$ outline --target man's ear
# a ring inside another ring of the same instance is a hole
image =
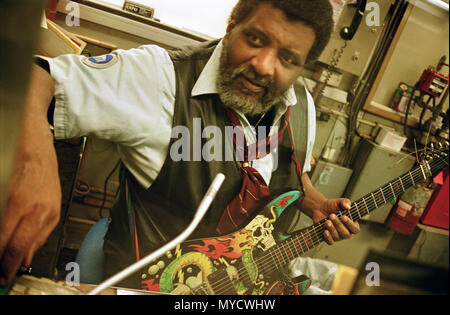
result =
[[[227,40],[228,39],[231,32],[234,28],[236,24],[235,23],[233,20],[229,22],[227,26],[225,36],[224,34],[223,40]]]

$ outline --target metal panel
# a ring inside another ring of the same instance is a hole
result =
[[[391,4],[391,1],[386,1],[368,1],[368,5],[363,19],[353,39],[348,42],[337,68],[358,76],[362,74],[375,46],[378,39],[381,33],[385,17]],[[339,33],[342,28],[350,25],[356,9],[352,6],[346,5],[343,11],[328,45],[318,60],[326,64],[330,64],[332,59],[333,53],[335,49],[339,50],[344,45],[344,40],[340,37]],[[366,20],[375,21],[373,18],[376,14],[374,7],[379,6],[379,26],[369,26]]]
[[[342,197],[349,180],[352,174],[353,170],[343,167],[339,165],[321,160],[319,160],[312,174],[311,181],[314,187],[326,197],[329,198],[338,198]]]
[[[415,161],[415,157],[401,152],[396,152],[380,146],[371,141],[364,140],[358,150],[353,167],[354,173],[344,194],[347,197],[354,201],[375,190],[407,172],[414,166]],[[392,208],[392,204],[385,204],[370,214],[362,218],[373,222],[384,223]]]

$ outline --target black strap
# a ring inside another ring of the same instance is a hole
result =
[[[47,112],[47,117],[48,121],[51,126],[54,126],[54,121],[55,101],[55,97],[53,97],[49,106],[49,108]],[[50,66],[47,60],[44,59],[36,56],[33,60],[35,64],[43,69],[48,73],[50,74]]]
[[[306,155],[308,143],[308,134],[309,130],[308,125],[308,100],[306,90],[303,85],[298,84],[294,88],[296,94],[297,102],[296,106],[291,106],[290,121],[291,135],[293,138],[293,143],[295,147],[294,156],[302,169],[306,159]],[[290,215],[285,215],[285,226],[280,229],[289,234],[295,229],[301,216],[300,211],[290,211]],[[303,186],[301,180],[300,174],[297,173],[298,176],[299,186],[303,194],[302,199],[304,198]]]
[[[294,155],[302,168],[306,160],[306,155],[308,144],[308,135],[309,131],[308,124],[308,100],[306,90],[303,85],[298,85],[295,87],[295,91],[297,99],[297,103],[295,106],[291,106],[290,123],[291,130],[295,147]]]

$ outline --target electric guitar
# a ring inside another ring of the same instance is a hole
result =
[[[324,219],[311,226],[288,235],[281,234],[273,225],[287,208],[301,197],[300,191],[290,191],[273,200],[244,227],[231,234],[217,237],[192,240],[184,242],[149,265],[147,271],[141,275],[142,289],[161,293],[182,294],[226,295],[233,294],[259,295],[264,294],[300,294],[310,286],[310,279],[290,279],[284,271],[285,266],[293,259],[300,256],[324,241]],[[432,178],[448,166],[448,149],[424,161],[410,171],[352,203],[351,210],[335,212],[338,217],[344,214],[356,221],[382,205],[393,200],[409,188],[423,180]]]

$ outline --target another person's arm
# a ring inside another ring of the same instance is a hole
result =
[[[47,111],[54,94],[54,82],[50,75],[40,67],[33,65],[30,78],[30,82],[25,103],[20,137],[17,149],[13,171],[9,184],[8,197],[2,220],[0,231],[0,285],[4,285],[12,281],[20,265],[30,265],[35,252],[45,241],[59,220],[61,203],[61,191],[56,153],[54,148],[53,137],[47,118]]]
[[[61,190],[56,157],[53,140],[76,138],[87,136],[108,141],[117,145],[118,151],[123,163],[144,187],[149,187],[153,173],[165,160],[170,140],[173,117],[173,103],[175,92],[173,64],[166,50],[156,46],[146,45],[129,50],[117,50],[107,55],[108,58],[88,58],[83,56],[70,54],[62,55],[55,58],[44,58],[48,63],[50,75],[38,66],[33,66],[23,119],[23,125],[13,173],[10,183],[8,202],[0,228],[0,285],[11,281],[20,265],[30,265],[34,253],[44,242],[59,221],[61,201]],[[51,116],[54,126],[54,137],[51,132],[47,118],[47,112],[53,96],[55,100],[54,112]]]

